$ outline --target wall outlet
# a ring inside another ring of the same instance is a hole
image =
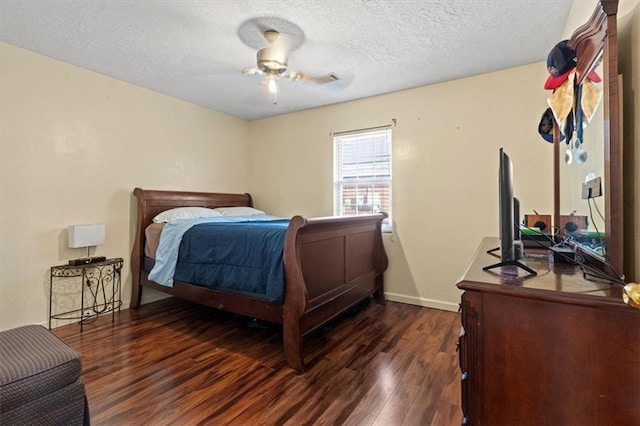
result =
[[[596,198],[597,197],[602,196],[602,192],[601,177],[596,177],[589,180],[582,184],[582,199]]]

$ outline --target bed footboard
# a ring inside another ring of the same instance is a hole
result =
[[[283,332],[285,351],[289,365],[298,370],[303,370],[302,347],[302,336],[334,318],[362,300],[373,295],[378,303],[385,303],[383,280],[383,274],[387,267],[388,261],[382,242],[381,223],[387,215],[383,214],[349,217],[337,217],[308,219],[298,216],[292,217],[285,244],[284,260],[286,280],[286,295],[283,310]]]

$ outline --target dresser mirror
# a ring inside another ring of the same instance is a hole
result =
[[[592,254],[600,257],[604,255],[605,217],[605,199],[606,195],[602,189],[602,182],[604,175],[604,116],[601,98],[594,114],[579,139],[577,132],[571,137],[561,141],[558,147],[560,151],[560,213],[559,232],[562,237],[572,238],[582,244],[584,249],[590,250]],[[602,68],[601,63],[595,70],[598,75],[602,77]],[[593,85],[602,92],[602,82]],[[583,199],[583,195],[593,195],[593,198]],[[598,189],[603,194],[597,197]],[[600,177],[600,185],[596,182]]]
[[[556,124],[554,131],[554,220],[560,236],[568,236],[578,252],[582,254],[586,261],[598,267],[609,275],[619,278],[623,273],[622,149],[621,141],[619,84],[618,79],[617,26],[616,19],[618,0],[600,0],[591,18],[573,33],[568,44],[577,53],[576,83],[583,91],[588,83],[584,81],[589,71],[595,70],[603,81],[596,84],[602,91],[602,97],[589,124],[584,128],[582,144],[576,144],[574,138],[560,140],[560,130]],[[601,186],[602,196],[584,199],[582,194],[596,196]],[[600,185],[592,178],[600,178]],[[572,160],[568,165],[567,156]]]

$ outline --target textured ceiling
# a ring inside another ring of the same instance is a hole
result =
[[[438,1],[401,0],[249,0],[242,1],[214,0],[177,1],[169,0],[57,0],[0,0],[0,40],[41,54],[244,119],[252,120],[450,80],[545,60],[548,50],[560,39],[572,0],[460,0]],[[260,76],[242,75],[242,69],[256,66],[256,50],[262,42],[259,26],[281,26],[276,29],[293,37],[293,45],[289,57],[289,69],[317,75],[333,72],[343,80],[325,85],[280,80],[277,106],[272,95],[263,89]]]

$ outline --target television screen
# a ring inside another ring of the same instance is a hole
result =
[[[518,225],[519,221],[519,201],[514,197],[513,182],[513,165],[509,157],[502,147],[500,148],[499,155],[499,228],[501,262],[482,268],[485,270],[511,265],[521,268],[534,275],[538,275],[533,270],[519,261],[522,256],[522,244],[519,240],[520,234]],[[489,251],[490,253],[497,251],[497,248]]]

